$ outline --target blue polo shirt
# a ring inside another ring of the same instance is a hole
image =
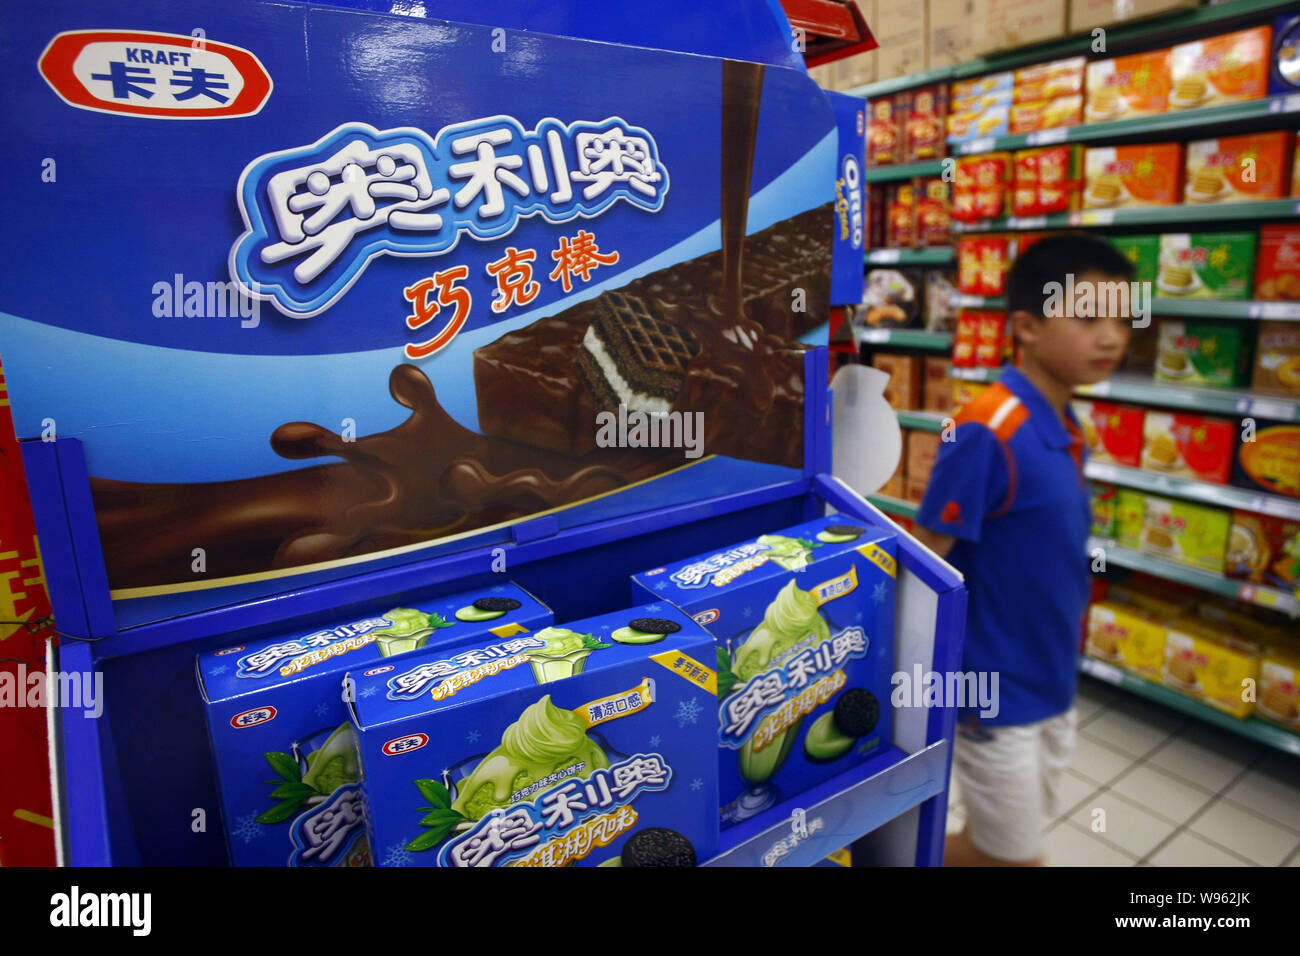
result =
[[[955,440],[941,444],[917,520],[918,525],[957,538],[947,560],[964,574],[969,596],[962,670],[999,673],[999,713],[980,722],[995,726],[1032,723],[1063,713],[1073,704],[1080,632],[1091,589],[1085,556],[1091,521],[1088,487],[1083,472],[1085,447],[1079,425],[1067,407],[1068,423],[1063,422],[1044,396],[1017,369],[1006,369],[999,382],[986,389],[956,418]],[[962,716],[979,709],[968,706]]]

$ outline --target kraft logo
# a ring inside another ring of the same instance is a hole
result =
[[[233,653],[237,653],[244,650],[244,646],[241,645],[223,649],[216,652],[214,656],[225,656]]]
[[[661,567],[645,572],[645,577],[654,576],[665,572],[667,568]]]
[[[397,738],[384,744],[381,749],[385,755],[397,755],[423,748],[429,741],[429,736],[423,733],[418,733],[413,735]]]
[[[256,56],[243,48],[186,35],[130,31],[84,30],[56,34],[39,59],[39,72],[57,95],[69,106],[93,111],[159,119],[220,119],[252,115],[262,110],[274,86],[268,73]]]
[[[393,664],[384,666],[373,668],[364,672],[364,676],[373,676],[385,673],[394,670]]]
[[[236,729],[242,729],[272,720],[277,714],[277,710],[273,705],[245,711],[232,717],[229,724]]]
[[[717,609],[709,609],[693,615],[693,620],[702,626],[710,624],[718,619],[719,613]]]

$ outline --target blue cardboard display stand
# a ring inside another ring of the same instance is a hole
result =
[[[193,676],[195,654],[293,629],[310,629],[380,603],[399,604],[492,583],[504,553],[506,574],[546,602],[561,622],[627,607],[632,572],[837,511],[873,526],[897,529],[891,520],[826,471],[829,467],[827,353],[824,346],[805,353],[804,468],[774,480],[771,467],[754,465],[752,487],[690,488],[690,497],[636,511],[565,526],[554,514],[520,521],[486,543],[331,579],[288,585],[282,593],[231,597],[227,603],[140,622],[119,622],[110,593],[84,449],[78,438],[23,441],[24,461],[54,615],[61,638],[55,660],[61,672],[104,673],[104,711],[98,718],[74,709],[52,709],[56,831],[60,861],[74,865],[224,865],[228,857],[201,701]],[[853,842],[858,863],[937,865],[941,861],[955,709],[904,707],[895,712],[892,746],[868,762],[724,833],[721,853],[706,865],[811,865]],[[360,16],[376,13],[439,17],[614,43],[744,59],[802,70],[777,0],[732,0],[707,6],[673,0],[647,12],[644,4],[610,3],[598,20],[563,12],[553,4],[447,0],[416,5],[400,0],[333,0]],[[900,530],[895,656],[898,672],[955,670],[959,667],[966,597],[959,575]]]

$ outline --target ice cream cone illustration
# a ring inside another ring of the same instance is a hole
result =
[[[376,630],[372,634],[382,657],[391,657],[424,647],[429,636],[438,629],[453,626],[436,614],[426,614],[418,610],[399,608],[388,611],[384,616],[391,622],[389,627]]]

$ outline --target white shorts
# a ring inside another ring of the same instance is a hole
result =
[[[975,846],[986,855],[1009,862],[1026,862],[1040,858],[1044,833],[1057,816],[1061,776],[1072,760],[1076,735],[1076,711],[1072,708],[1065,713],[1034,724],[998,727],[958,722],[953,768],[966,810],[966,832]]]

